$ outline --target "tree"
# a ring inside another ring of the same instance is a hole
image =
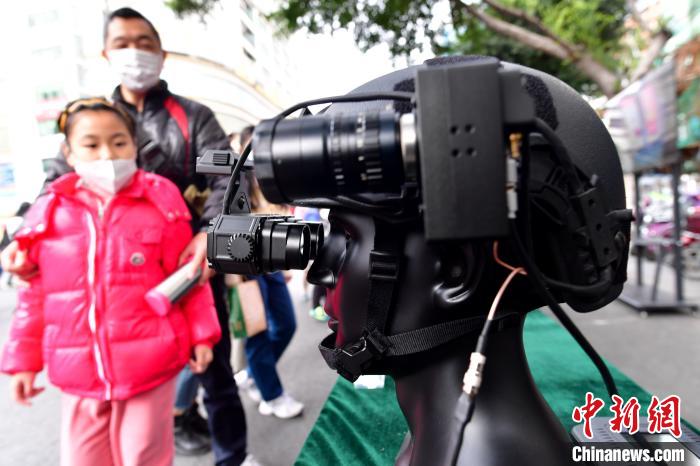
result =
[[[165,0],[165,5],[173,10],[179,18],[193,13],[199,14],[202,18],[209,13],[218,0]]]
[[[624,81],[636,80],[650,69],[669,35],[661,25],[648,25],[635,9],[635,0],[482,0],[477,2],[466,0],[449,0],[450,20],[445,24],[435,24],[434,1],[426,0],[286,0],[279,10],[270,15],[287,33],[302,29],[313,33],[344,28],[352,30],[359,46],[365,50],[379,43],[387,43],[393,55],[405,55],[427,43],[438,53],[467,53],[497,56],[502,59],[525,64],[556,75],[578,89],[588,93],[600,93],[611,96],[617,92]],[[195,12],[205,14],[217,0],[169,0],[168,4],[180,15]]]

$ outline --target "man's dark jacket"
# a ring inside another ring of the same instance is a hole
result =
[[[139,166],[147,171],[156,173],[169,179],[179,187],[182,193],[192,184],[202,192],[208,187],[212,190],[205,204],[201,219],[193,212],[195,230],[204,229],[207,225],[209,220],[221,212],[228,177],[199,175],[195,173],[196,158],[203,155],[207,149],[230,149],[229,141],[210,109],[204,105],[183,97],[173,94],[168,90],[166,82],[161,80],[159,85],[149,90],[145,98],[143,110],[140,114],[135,107],[125,101],[118,85],[111,98],[127,109],[137,123],[137,142],[139,150],[138,159]],[[187,148],[184,135],[177,123],[165,106],[166,99],[172,96],[186,113],[189,131],[189,149]],[[46,165],[47,183],[72,170],[60,153]]]

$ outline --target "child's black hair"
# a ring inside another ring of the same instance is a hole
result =
[[[73,101],[67,104],[57,120],[57,124],[59,131],[63,133],[68,141],[69,135],[75,115],[85,110],[96,111],[107,111],[112,113],[118,117],[126,126],[131,137],[136,141],[136,128],[135,121],[127,111],[118,104],[112,102],[102,97],[94,97],[92,98],[84,98]]]

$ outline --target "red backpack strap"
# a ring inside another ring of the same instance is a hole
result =
[[[164,105],[167,110],[178,126],[185,140],[185,153],[184,172],[186,178],[189,174],[190,160],[190,135],[187,115],[181,104],[171,95],[165,99]]]

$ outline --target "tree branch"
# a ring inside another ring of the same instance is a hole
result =
[[[473,5],[462,3],[462,7],[469,13],[481,21],[488,27],[498,33],[524,43],[530,47],[556,57],[563,60],[574,60],[574,57],[570,50],[549,37],[533,32],[521,27],[499,19],[481,10]]]
[[[630,81],[633,82],[644,76],[652,67],[654,61],[661,52],[669,36],[667,32],[662,30],[652,36],[639,61],[636,67],[630,76]]]
[[[452,23],[455,28],[459,23],[460,17],[458,14],[460,13],[459,7],[460,5],[460,0],[449,0],[451,17]]]
[[[670,37],[669,33],[662,27],[658,25],[654,28],[646,21],[642,17],[636,6],[635,0],[626,0],[626,7],[632,17],[642,31],[648,35],[648,43],[642,54],[638,64],[631,74],[629,79],[633,82],[644,76],[653,66],[653,62],[661,52],[665,43]]]
[[[505,5],[495,0],[481,0],[486,4],[490,6],[498,12],[504,15],[524,21],[543,34],[556,42],[568,50],[572,55],[576,55],[577,51],[575,47],[564,40],[552,31],[537,17],[528,13],[524,10],[517,8]]]
[[[564,46],[556,40],[544,35],[536,33],[524,28],[499,19],[470,4],[462,3],[461,6],[468,12],[498,34],[505,36],[522,43],[529,47],[540,51],[562,60],[570,61],[584,74],[597,84],[602,92],[609,97],[615,93],[619,79],[616,74],[597,61],[587,51],[574,51]]]

